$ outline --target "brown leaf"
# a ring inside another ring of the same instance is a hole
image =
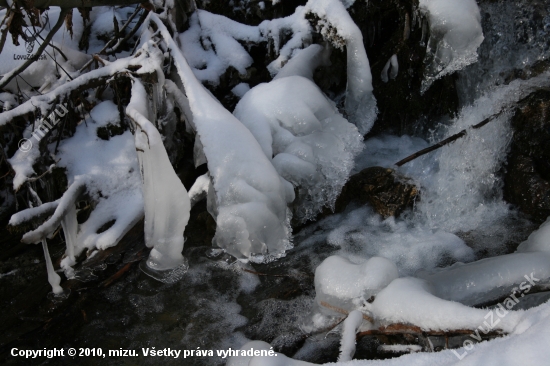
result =
[[[73,9],[71,9],[67,14],[65,18],[65,23],[66,27],[70,34],[72,40],[73,34],[73,24],[72,20],[73,14]]]

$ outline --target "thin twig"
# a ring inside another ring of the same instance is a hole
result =
[[[248,269],[242,268],[243,271],[257,275],[261,276],[265,276],[282,277],[290,277],[289,275],[285,275],[271,274],[262,273],[254,271]]]
[[[419,151],[401,160],[394,165],[401,166],[417,158],[435,150],[452,142],[458,139],[467,135],[467,128],[433,145]],[[482,127],[502,114],[504,110],[500,111],[500,112],[485,119],[481,122],[477,124],[470,127],[472,129],[477,129]]]
[[[118,50],[118,48],[133,36],[134,36],[137,31],[141,26],[143,24],[149,13],[149,11],[145,9],[142,14],[135,26],[132,29],[124,38],[118,40],[116,45],[111,49],[110,50],[108,49],[103,52],[107,55],[110,55],[115,54]]]
[[[142,9],[138,6],[134,12],[126,22],[120,30],[122,32],[130,23],[139,12]],[[111,39],[97,54],[101,54],[107,49],[115,42],[117,41],[116,37],[115,39]],[[81,72],[90,66],[94,60],[93,58],[87,62],[79,71],[80,72]]]
[[[321,300],[320,305],[326,308],[334,311],[344,315],[349,315],[349,312],[345,310],[338,307],[332,305],[326,302],[322,301]],[[368,321],[374,324],[374,319],[364,314],[362,314],[363,319]]]
[[[4,87],[17,75],[25,70],[33,63],[38,59],[44,50],[55,34],[64,23],[64,19],[66,15],[71,9],[66,8],[62,8],[60,12],[59,18],[54,26],[50,31],[34,56],[21,65],[4,76],[0,81],[0,90]]]

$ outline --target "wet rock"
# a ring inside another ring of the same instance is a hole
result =
[[[407,208],[412,206],[414,202],[419,196],[419,190],[409,179],[400,175],[392,169],[379,167],[369,167],[354,175],[349,180],[344,187],[341,194],[336,202],[336,212],[341,212],[350,201],[358,201],[363,204],[369,204],[381,215],[385,218],[392,216],[398,216]]]
[[[550,215],[550,91],[541,90],[534,93],[530,96],[518,107],[512,120],[512,125],[514,129],[514,134],[508,159],[507,170],[505,176],[504,196],[507,201],[517,206],[523,212],[529,215],[534,222],[541,223]]]

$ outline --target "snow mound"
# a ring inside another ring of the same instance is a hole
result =
[[[362,306],[365,301],[376,295],[391,282],[399,276],[397,268],[392,262],[385,258],[379,257],[374,257],[361,264],[355,264],[344,258],[339,256],[331,256],[324,260],[317,268],[315,272],[315,281],[316,301],[322,310],[329,315],[333,314],[326,305],[329,304],[334,307],[348,311],[351,311]]]

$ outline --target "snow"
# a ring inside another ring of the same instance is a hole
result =
[[[272,80],[275,80],[290,76],[300,76],[313,81],[313,74],[317,67],[322,66],[330,66],[330,61],[329,59],[330,53],[329,49],[318,44],[314,44],[296,52],[296,55],[290,60],[284,66]]]
[[[125,113],[136,123],[138,129],[135,133],[135,147],[138,152],[138,157],[142,179],[142,188],[144,200],[145,220],[145,244],[152,249],[146,263],[151,269],[159,271],[171,270],[184,264],[184,259],[182,253],[184,242],[183,234],[190,215],[190,199],[181,181],[173,169],[164,146],[161,135],[149,118],[157,118],[149,112],[155,109],[150,107],[145,89],[139,80],[133,79],[132,96]]]
[[[459,70],[477,61],[478,57],[477,50],[484,38],[482,29],[479,9],[475,0],[464,0],[459,2],[451,0],[419,0],[419,10],[427,16],[430,28],[430,38],[428,42],[426,59],[428,63],[425,73],[422,90],[427,90],[434,80]]]
[[[185,58],[193,68],[194,75],[201,81],[217,85],[220,77],[229,67],[233,67],[241,74],[246,74],[246,68],[252,65],[253,59],[238,41],[259,43],[262,39],[259,28],[242,24],[219,15],[213,14],[203,10],[197,10],[190,18],[190,28],[179,37],[182,44],[182,52]]]
[[[299,189],[295,203],[295,215],[302,222],[315,218],[324,206],[332,207],[353,166],[353,159],[361,149],[361,137],[356,128],[343,118],[334,105],[311,80],[302,75],[311,75],[319,54],[323,51],[321,46],[313,45],[304,50],[284,67],[273,81],[256,86],[247,93],[235,107],[234,115],[249,129],[261,146],[266,157],[270,159],[281,177]]]
[[[197,79],[165,27],[156,16],[151,15],[151,19],[159,28],[170,49],[187,94],[197,132],[197,138],[201,141],[213,184],[208,194],[209,211],[216,221],[217,227],[213,243],[242,260],[268,261],[282,256],[286,250],[290,248],[290,214],[286,206],[293,198],[292,191],[279,176],[270,161],[263,153],[261,147],[247,128],[210,95]]]
[[[232,93],[239,98],[242,98],[250,89],[250,88],[249,84],[245,83],[238,83],[231,91]]]
[[[80,225],[76,242],[75,255],[79,254],[84,248],[91,249],[103,249],[115,245],[134,224],[143,217],[143,202],[139,172],[139,167],[134,146],[134,138],[129,130],[120,135],[111,137],[108,141],[100,139],[97,135],[97,129],[111,123],[116,125],[120,123],[118,110],[115,104],[110,101],[105,101],[95,106],[86,122],[79,124],[73,137],[64,140],[60,143],[58,155],[61,159],[58,165],[67,169],[69,185],[78,180],[84,181],[89,195],[97,203],[88,220]],[[115,220],[114,224],[104,232],[96,233],[100,228],[111,220]]]
[[[205,173],[197,178],[195,182],[188,192],[191,205],[191,207],[201,200],[206,197],[209,188],[211,184],[211,179],[208,173]]]

